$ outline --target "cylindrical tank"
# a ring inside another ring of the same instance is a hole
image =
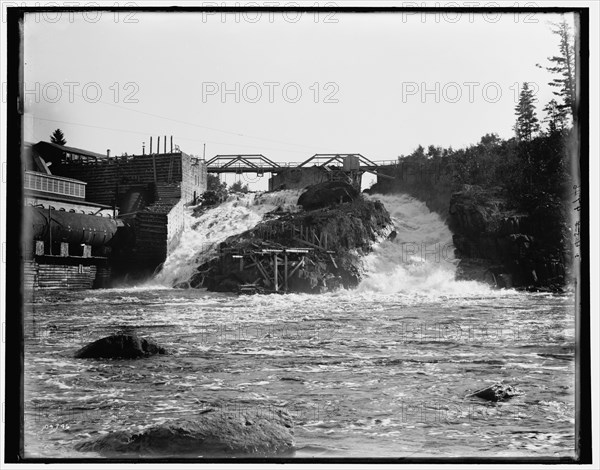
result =
[[[80,214],[57,210],[52,210],[29,206],[25,208],[27,218],[31,223],[33,239],[46,241],[61,242],[99,246],[106,245],[115,235],[117,231],[117,222],[113,219],[90,215]]]

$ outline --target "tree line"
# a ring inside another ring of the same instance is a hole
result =
[[[455,189],[468,185],[475,185],[487,189],[492,189],[502,195],[509,208],[528,215],[541,240],[553,253],[566,254],[570,249],[570,231],[568,214],[571,209],[571,197],[577,176],[572,173],[572,161],[577,155],[577,110],[574,41],[570,27],[564,19],[560,23],[552,24],[552,30],[558,40],[557,54],[547,58],[548,64],[545,68],[553,75],[548,85],[552,88],[554,97],[542,108],[544,115],[540,122],[537,111],[537,98],[527,82],[523,83],[515,110],[514,137],[502,140],[496,133],[489,133],[483,136],[478,143],[462,149],[444,148],[432,145],[426,148],[420,146],[409,155],[399,157],[400,161],[441,165],[451,168],[451,183]]]

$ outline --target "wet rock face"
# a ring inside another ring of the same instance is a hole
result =
[[[354,201],[359,195],[359,191],[349,184],[342,182],[325,182],[309,186],[305,192],[299,197],[298,202],[305,210],[313,210],[341,203],[350,202]]]
[[[76,450],[84,452],[97,452],[106,456],[143,455],[210,457],[289,455],[294,452],[293,425],[291,417],[283,411],[275,411],[261,415],[238,413],[225,413],[218,409],[205,411],[195,419],[181,419],[168,421],[162,424],[152,426],[138,433],[126,431],[118,431],[78,444]]]
[[[453,194],[450,203],[448,224],[453,233],[453,241],[457,257],[461,259],[457,271],[457,280],[475,280],[502,288],[518,287],[537,288],[544,286],[559,290],[564,283],[565,277],[565,264],[560,254],[547,250],[547,244],[540,240],[540,233],[527,215],[515,213],[507,208],[507,203],[497,190],[465,185],[462,190]]]
[[[116,334],[98,340],[83,347],[75,353],[75,358],[116,358],[131,359],[145,357],[157,354],[165,354],[166,350],[151,339],[141,338],[133,334]]]
[[[513,397],[519,394],[517,390],[513,387],[509,385],[501,383],[496,383],[490,386],[479,390],[469,395],[484,399],[490,401],[496,402],[505,400]]]
[[[251,230],[229,238],[222,244],[222,254],[220,258],[212,260],[200,266],[188,285],[194,288],[204,287],[211,291],[228,292],[273,292],[274,263],[270,255],[256,254],[264,250],[282,250],[288,248],[304,248],[309,250],[303,257],[302,264],[289,269],[290,276],[287,281],[288,292],[321,293],[342,288],[353,288],[360,282],[362,269],[362,256],[370,251],[374,242],[387,232],[391,223],[389,214],[381,202],[366,200],[359,193],[353,202],[339,204],[331,202],[329,207],[283,215],[271,220],[264,221]],[[284,290],[283,255],[280,255],[278,271],[280,279],[279,291]],[[248,254],[242,262],[233,253],[255,253],[255,259],[250,259]],[[299,261],[292,252],[289,256],[290,265]],[[260,261],[262,269],[255,262],[261,256]]]

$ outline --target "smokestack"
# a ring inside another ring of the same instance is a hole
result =
[[[110,158],[110,151],[111,153],[110,149],[107,149],[107,158]]]
[[[167,145],[167,137],[165,134],[164,139],[164,152],[166,155],[167,151],[166,153]]]
[[[141,154],[145,155],[145,142],[143,142],[142,145],[142,151],[143,153]]]
[[[171,148],[170,152],[173,153],[173,137],[171,134],[170,139],[170,150]]]
[[[152,154],[152,137],[150,137],[149,153]]]
[[[157,152],[155,153],[159,154],[160,152],[160,136],[158,136],[157,143]]]

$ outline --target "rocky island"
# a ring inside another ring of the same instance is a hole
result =
[[[321,293],[342,287],[347,288],[355,287],[361,279],[361,257],[370,251],[374,242],[389,233],[391,229],[391,218],[382,203],[368,200],[349,184],[340,182],[327,182],[311,186],[300,196],[298,203],[303,209],[295,213],[281,213],[245,232],[231,237],[221,243],[219,257],[201,265],[190,281],[191,287],[205,287],[212,291],[231,292],[294,292]]]

